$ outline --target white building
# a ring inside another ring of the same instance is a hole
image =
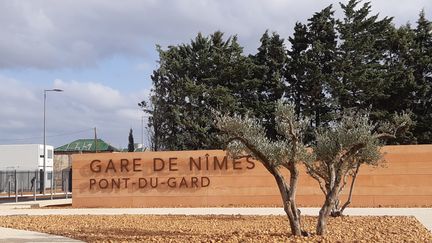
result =
[[[44,169],[44,155],[43,151],[44,145],[42,144],[15,144],[13,145],[0,145],[0,171],[8,171],[8,172],[17,170],[18,171],[39,171]],[[54,150],[53,146],[46,145],[46,161],[45,165],[46,169],[46,179],[44,184],[46,188],[50,187],[53,174],[53,164]]]

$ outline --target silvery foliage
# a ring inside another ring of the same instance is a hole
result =
[[[385,122],[377,125],[376,132],[379,133],[384,133],[395,136],[395,135],[406,132],[408,130],[415,125],[415,122],[411,119],[412,113],[413,112],[403,112],[400,114],[395,113],[391,122]]]
[[[380,151],[383,144],[381,138],[393,138],[398,133],[410,126],[412,122],[408,113],[403,113],[400,115],[395,114],[392,123],[384,123],[380,125],[372,123],[369,118],[369,112],[362,112],[356,113],[348,111],[344,113],[341,119],[327,128],[318,129],[316,136],[316,144],[313,145],[313,150],[316,156],[316,160],[308,165],[308,173],[313,176],[318,176],[323,179],[327,183],[331,183],[329,176],[332,174],[329,169],[333,169],[337,176],[341,179],[345,176],[354,172],[358,164],[364,164],[376,166],[384,162],[383,155]]]
[[[266,137],[266,132],[260,121],[255,118],[248,115],[243,116],[237,115],[232,116],[217,114],[216,123],[218,128],[224,133],[223,140],[228,142],[226,149],[230,156],[237,157],[250,155],[264,163],[268,163],[268,166],[287,166],[291,163],[295,163],[303,161],[310,161],[311,157],[302,141],[302,137],[308,123],[307,119],[302,119],[296,116],[293,104],[285,104],[281,100],[277,104],[275,115],[277,130],[280,136],[275,142]]]
[[[379,150],[380,141],[371,134],[375,126],[369,120],[369,114],[363,114],[357,115],[349,114],[343,116],[341,120],[337,122],[331,127],[317,130],[316,143],[313,147],[314,152],[318,160],[311,165],[314,171],[327,181],[330,174],[329,169],[330,166],[335,166],[335,169],[341,169],[341,172],[353,169],[357,166],[357,163],[362,163],[375,164],[382,159]],[[343,157],[354,147],[360,144],[364,147],[350,156]]]

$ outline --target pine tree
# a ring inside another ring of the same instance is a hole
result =
[[[310,46],[306,52],[307,67],[305,87],[306,101],[306,115],[313,117],[313,125],[317,127],[330,121],[331,117],[329,113],[331,111],[330,94],[330,83],[335,77],[334,67],[336,56],[336,43],[335,20],[333,17],[334,12],[331,5],[319,12],[314,14],[308,21],[308,27],[307,38]]]
[[[372,104],[376,121],[390,121],[392,117],[395,113],[399,113],[403,111],[413,111],[415,104],[415,93],[418,88],[413,75],[413,68],[409,65],[412,61],[412,53],[414,41],[414,33],[408,24],[399,28],[391,27],[387,33],[385,38],[382,42],[380,51],[383,53],[381,78],[385,80],[382,95],[375,98]],[[410,130],[395,139],[386,142],[392,144],[407,144],[416,143],[416,139]]]
[[[244,99],[244,88],[243,81],[247,79],[250,62],[243,54],[243,48],[238,44],[236,36],[224,39],[222,32],[216,32],[207,38],[200,33],[188,44],[169,46],[167,50],[158,49],[160,57],[159,68],[155,70],[152,78],[154,86],[151,100],[153,108],[150,125],[154,126],[154,138],[157,142],[159,149],[166,150],[207,149],[218,148],[217,131],[210,115],[212,109],[217,110],[222,109],[233,112],[241,112],[247,110],[248,101]]]
[[[296,114],[311,117],[311,128],[331,124],[341,111],[348,108],[358,109],[370,109],[370,117],[372,121],[390,120],[394,113],[409,110],[413,111],[413,119],[417,124],[412,132],[389,143],[432,143],[432,97],[432,26],[422,10],[415,30],[408,25],[397,28],[392,25],[392,18],[371,15],[371,5],[357,0],[351,0],[346,4],[340,4],[343,11],[343,18],[335,20],[331,5],[316,13],[305,24],[296,23],[293,36],[289,38],[290,48],[286,50],[283,39],[276,33],[265,32],[260,39],[260,45],[256,54],[245,57],[236,36],[225,38],[223,33],[218,31],[209,36],[197,35],[190,43],[170,46],[164,50],[158,46],[159,58],[159,67],[152,73],[153,87],[150,106],[140,105],[150,115],[149,122],[153,132],[153,145],[156,150],[210,149],[220,147],[214,122],[209,114],[213,110],[223,110],[229,113],[251,114],[262,122],[269,138],[277,139],[274,117],[275,101],[282,97],[294,102]],[[309,131],[307,141],[313,141],[315,135]]]
[[[357,9],[359,1],[351,0],[346,4],[340,4],[344,12],[344,19],[337,21],[337,29],[339,34],[340,44],[338,47],[337,76],[333,85],[333,95],[337,98],[339,109],[355,107],[365,109],[372,105],[371,119],[374,120],[382,116],[379,110],[375,110],[375,104],[385,96],[384,92],[387,80],[383,79],[383,67],[381,62],[383,59],[383,53],[380,48],[391,25],[392,18],[385,17],[379,21],[378,15],[370,16],[371,6],[369,2],[365,3]]]
[[[413,111],[416,119],[417,124],[414,130],[414,135],[416,136],[419,143],[432,143],[432,126],[431,128],[432,120],[432,22],[426,19],[424,10],[421,10],[416,29],[414,31],[414,45],[413,56],[411,65],[414,71],[414,78],[418,87],[415,93],[416,100],[415,101],[415,106]]]
[[[267,132],[268,137],[275,139],[277,135],[275,128],[274,114],[276,101],[283,97],[285,86],[284,82],[285,82],[284,74],[286,63],[286,50],[284,45],[284,41],[277,33],[273,32],[270,36],[267,30],[262,36],[260,40],[261,44],[256,55],[251,56],[254,64],[253,77],[256,82],[254,88],[256,88],[255,95],[256,93],[255,99],[251,100],[253,105],[249,109],[254,116],[261,120]]]
[[[287,83],[286,90],[286,97],[295,104],[296,113],[304,116],[311,117],[311,127],[317,127],[328,123],[331,119],[332,101],[330,85],[335,77],[335,72],[334,68],[336,56],[336,40],[335,21],[333,14],[332,6],[331,5],[314,14],[308,21],[307,26],[297,22],[294,29],[294,36],[289,38],[291,44],[291,48],[288,52],[288,58],[286,71],[285,75]],[[313,141],[314,134],[312,130],[307,132],[306,141]]]
[[[294,104],[296,113],[298,115],[303,114],[307,108],[306,102],[306,76],[307,70],[306,68],[307,58],[305,53],[309,45],[307,34],[307,26],[298,22],[297,22],[294,28],[294,32],[293,37],[289,37],[289,41],[291,45],[291,47],[287,52],[288,55],[286,72],[285,73],[286,83],[287,81],[286,90],[286,97]]]

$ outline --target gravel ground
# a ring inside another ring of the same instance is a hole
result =
[[[171,242],[216,242],[220,241],[235,242],[369,242],[432,242],[432,234],[426,229],[413,217],[376,216],[361,217],[347,216],[336,218],[330,218],[328,226],[328,234],[324,237],[314,235],[308,238],[290,236],[288,222],[286,217],[280,216],[155,216],[133,215],[103,216],[87,215],[85,216],[8,216],[0,217],[0,226],[42,232],[64,236],[89,242],[125,242],[148,241]],[[301,219],[305,229],[309,231],[314,232],[317,217],[306,216]]]

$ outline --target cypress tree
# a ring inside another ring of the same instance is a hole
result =
[[[135,147],[134,144],[133,132],[132,127],[129,132],[128,141],[128,152],[134,152]]]

